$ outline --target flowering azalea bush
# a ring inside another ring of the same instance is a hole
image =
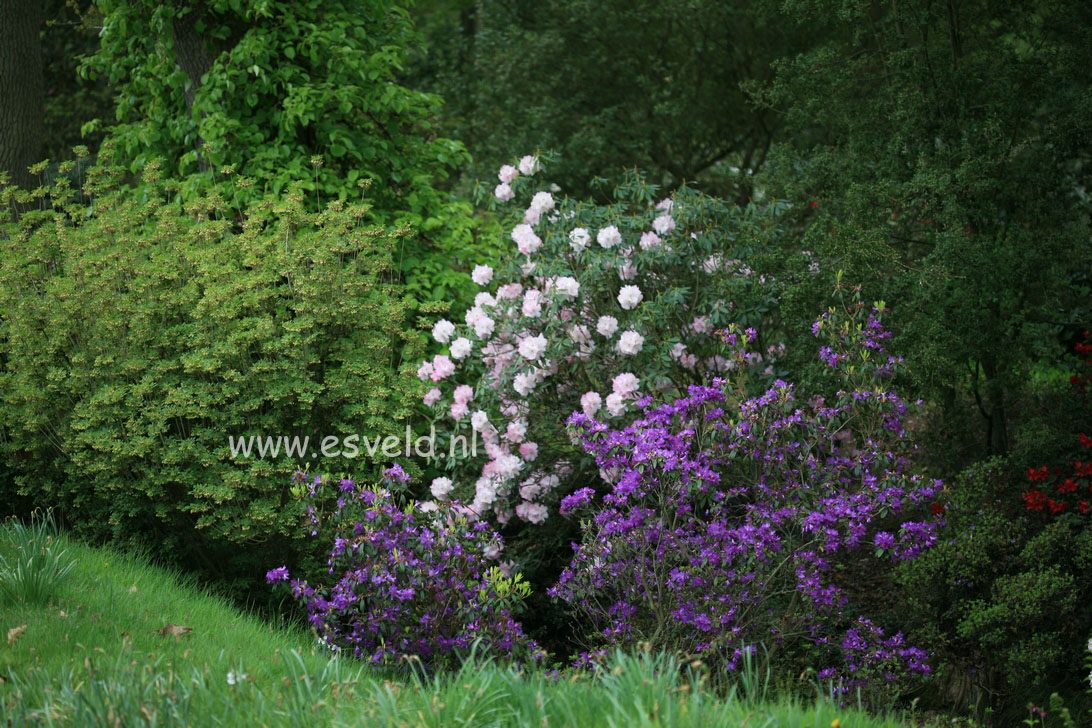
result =
[[[650,395],[635,403],[642,413],[626,427],[616,428],[584,411],[568,418],[571,433],[596,461],[611,487],[606,492],[584,487],[561,501],[562,514],[581,514],[583,536],[571,563],[551,592],[582,618],[594,648],[647,641],[655,647],[701,656],[735,669],[746,652],[762,644],[772,653],[790,649],[843,691],[875,682],[885,686],[913,675],[930,673],[925,652],[863,617],[855,618],[839,573],[850,557],[892,562],[912,560],[935,543],[940,516],[929,508],[942,484],[911,473],[906,458],[911,449],[903,422],[909,408],[888,383],[902,360],[886,353],[882,301],[869,311],[858,300],[822,314],[812,331],[826,341],[819,355],[845,384],[833,402],[805,398],[793,385],[777,379],[760,396],[748,396],[739,376],[690,387],[686,395],[655,406]],[[742,374],[757,332],[731,325],[724,334],[737,372]]]
[[[1032,486],[1022,494],[1022,499],[1027,510],[1047,513],[1049,517],[1071,520],[1075,525],[1083,525],[1087,519],[1092,519],[1092,436],[1084,432],[1077,432],[1074,438],[1074,454],[1063,467],[1049,467],[1045,464],[1026,468],[1026,477]],[[1092,401],[1087,387],[1092,380],[1092,358],[1083,359],[1092,355],[1092,333],[1084,331],[1082,340],[1074,346],[1075,352],[1082,357],[1085,373],[1072,375],[1070,382],[1073,388],[1073,398],[1078,409],[1087,409]]]
[[[315,537],[327,530],[334,532],[327,573],[336,581],[323,587],[292,578],[284,566],[267,572],[269,583],[289,582],[292,596],[306,607],[308,619],[325,645],[377,664],[415,657],[431,668],[452,663],[475,643],[492,654],[534,660],[542,655],[534,641],[528,639],[512,615],[530,589],[518,574],[507,578],[492,561],[500,554],[501,538],[481,521],[471,523],[447,506],[422,509],[417,503],[400,498],[410,477],[397,464],[384,472],[383,488],[366,488],[346,478],[335,483],[317,476],[310,480],[300,472],[295,477],[294,492],[313,501],[307,510]],[[322,507],[333,499],[332,509]]]
[[[778,281],[755,271],[776,233],[779,204],[741,209],[685,188],[658,202],[655,188],[634,172],[615,192],[616,203],[603,206],[556,197],[540,180],[541,159],[527,156],[500,169],[493,197],[502,212],[523,199],[510,226],[510,259],[474,268],[471,278],[481,289],[462,322],[437,321],[432,336],[446,350],[421,363],[417,375],[433,385],[423,399],[444,430],[475,437],[485,453],[475,457],[447,447],[449,475],[437,478],[430,489],[437,500],[460,499],[469,518],[488,516],[503,524],[513,517],[536,525],[546,520],[564,495],[591,475],[565,435],[564,420],[575,410],[621,423],[635,416],[638,398],[647,393],[685,392],[690,383],[707,383],[738,364],[724,355],[714,331],[732,321],[748,325],[762,323],[776,304]],[[773,380],[785,347],[772,340],[748,354],[748,363]]]

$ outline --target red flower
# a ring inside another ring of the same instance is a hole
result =
[[[1092,448],[1092,438],[1087,435],[1083,433],[1079,434],[1080,443],[1083,447],[1088,448]]]
[[[1022,494],[1022,498],[1025,502],[1026,510],[1031,511],[1040,511],[1045,509],[1047,504],[1048,498],[1038,490],[1032,489]]]
[[[1029,467],[1027,471],[1027,476],[1029,480],[1033,482],[1046,480],[1048,476],[1048,471],[1047,466],[1044,465],[1037,470],[1033,468]]]
[[[941,515],[946,512],[946,508],[938,502],[935,502],[930,505],[930,508],[934,515]]]
[[[1069,503],[1064,503],[1058,502],[1048,498],[1047,503],[1049,509],[1052,514],[1055,514],[1063,512],[1067,509]]]
[[[1068,478],[1057,486],[1060,493],[1071,493],[1077,490],[1080,484],[1073,478]]]
[[[1078,507],[1079,511],[1083,514],[1088,512],[1091,509],[1087,500],[1083,500],[1079,502]]]

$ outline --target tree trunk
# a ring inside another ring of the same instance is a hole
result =
[[[211,69],[214,59],[206,44],[206,39],[196,26],[204,14],[204,5],[200,5],[183,15],[175,17],[171,25],[176,62],[186,75],[190,82],[184,93],[188,111],[192,117],[193,106],[196,94],[201,85],[201,78]],[[198,136],[196,143],[197,158],[200,169],[204,172],[208,167],[204,157],[203,142]]]
[[[0,0],[0,172],[9,172],[12,181],[26,188],[37,187],[38,181],[26,169],[40,160],[43,137],[44,88],[40,32],[43,20],[41,3],[36,0]]]

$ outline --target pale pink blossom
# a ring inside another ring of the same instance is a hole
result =
[[[513,386],[516,392],[522,396],[527,396],[534,388],[537,383],[534,376],[529,374],[519,374],[515,376]]]
[[[495,186],[494,195],[497,200],[503,202],[513,199],[514,193],[512,189],[508,183],[503,183],[503,182]]]
[[[523,289],[522,285],[518,283],[508,283],[499,287],[496,294],[497,299],[508,299],[510,300],[518,298],[521,294]]]
[[[652,226],[657,234],[664,235],[676,229],[676,223],[670,214],[665,213],[655,218],[652,224]]]
[[[437,382],[455,373],[456,366],[448,356],[440,354],[435,356],[432,362],[432,371],[430,377],[432,381]]]
[[[511,233],[512,240],[517,243],[517,247],[520,253],[527,255],[532,254],[541,247],[542,241],[529,224],[524,223],[515,226]]]
[[[554,207],[555,203],[553,197],[549,192],[542,191],[535,194],[532,199],[530,204],[531,208],[537,210],[540,214],[548,211]]]
[[[433,338],[439,343],[444,344],[448,342],[455,331],[455,325],[451,322],[445,319],[441,319],[434,324],[432,331]]]
[[[554,284],[554,289],[558,294],[573,297],[578,297],[580,285],[574,278],[567,276],[562,276],[557,279]]]
[[[548,342],[545,336],[540,334],[532,337],[526,337],[520,340],[518,347],[519,354],[526,359],[532,361],[539,359],[545,351]]]
[[[602,397],[596,392],[587,392],[580,398],[580,403],[584,413],[589,418],[594,417],[602,405]]]
[[[642,233],[639,243],[641,249],[646,250],[658,246],[661,242],[661,238],[654,232],[649,231]]]
[[[626,372],[614,377],[612,381],[613,392],[624,397],[628,397],[638,391],[640,381],[638,377],[632,373]]]
[[[527,429],[527,425],[525,421],[519,420],[515,420],[508,423],[505,434],[505,438],[513,444],[517,444],[523,441],[525,437]]]
[[[633,310],[643,299],[643,295],[639,287],[632,285],[622,287],[617,297],[617,299],[622,308],[626,310]]]
[[[474,392],[473,388],[463,383],[455,388],[453,397],[454,401],[465,404],[473,400]]]
[[[492,267],[485,265],[477,265],[474,269],[471,276],[474,283],[481,286],[487,285],[492,281],[494,273]]]
[[[471,352],[471,342],[466,337],[459,337],[452,342],[450,346],[450,354],[455,360],[460,360],[466,357]]]
[[[423,396],[423,402],[425,405],[430,407],[438,401],[441,397],[441,391],[437,388],[432,388]]]
[[[608,249],[622,242],[621,234],[616,226],[612,225],[599,230],[597,234],[597,241],[602,247]]]
[[[531,176],[539,169],[539,165],[537,157],[531,155],[527,155],[522,157],[519,163],[519,172],[524,175]]]
[[[492,334],[495,328],[495,320],[483,315],[476,319],[473,325],[476,336],[480,339],[488,339]]]
[[[548,510],[545,505],[523,501],[516,508],[516,514],[523,520],[535,524],[541,524],[548,516]]]
[[[574,252],[579,253],[586,249],[590,241],[590,234],[585,228],[579,227],[574,229],[569,233],[570,245]]]
[[[643,349],[644,337],[634,330],[628,330],[621,334],[616,346],[616,350],[623,355],[636,355]]]
[[[503,183],[510,183],[520,175],[516,168],[511,165],[503,165],[498,172],[498,179]]]
[[[433,371],[433,364],[425,360],[418,368],[417,373],[418,378],[423,381],[430,378]]]
[[[624,413],[626,409],[626,402],[624,397],[616,393],[611,393],[606,399],[606,407],[608,412],[613,416],[618,416]]]
[[[469,411],[467,405],[463,403],[454,402],[450,408],[450,415],[455,421],[459,421],[467,415]]]
[[[542,302],[543,300],[541,292],[537,289],[530,289],[525,292],[521,308],[522,314],[527,317],[534,318],[540,316],[542,312]]]
[[[530,441],[524,442],[520,445],[519,450],[520,456],[527,462],[532,462],[536,459],[538,452],[538,447],[537,443]]]
[[[610,338],[618,330],[618,322],[616,318],[612,316],[606,315],[599,317],[596,328],[597,332],[604,337]]]
[[[704,334],[708,333],[713,329],[708,316],[703,316],[701,317],[695,317],[690,326],[690,327],[695,334]]]
[[[431,482],[430,490],[433,496],[439,500],[447,500],[448,496],[454,487],[452,480],[446,477],[437,477]]]

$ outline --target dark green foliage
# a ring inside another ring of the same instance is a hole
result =
[[[76,194],[62,177],[44,208],[0,228],[0,353],[5,361],[0,386],[5,427],[4,457],[15,464],[19,492],[36,503],[55,506],[66,523],[85,536],[151,544],[157,554],[221,577],[262,573],[272,558],[295,560],[302,542],[300,510],[289,503],[289,474],[299,465],[288,459],[232,458],[228,436],[320,436],[398,432],[412,412],[419,386],[402,364],[419,359],[424,334],[412,332],[418,308],[397,283],[392,257],[406,232],[365,223],[369,205],[333,203],[322,213],[305,212],[301,191],[292,188],[282,200],[258,202],[236,225],[217,196],[178,201],[177,182],[160,182],[156,164],[146,167],[140,195],[116,188],[116,168],[94,168],[83,193]]]
[[[1059,359],[1058,334],[1090,318],[1089,187],[1092,170],[1092,70],[1085,57],[1092,44],[1092,6],[1075,0],[1053,3],[934,2],[925,0],[850,3],[796,0],[782,4],[786,19],[808,24],[814,40],[806,52],[780,60],[774,85],[752,87],[757,102],[782,111],[791,135],[772,152],[766,180],[771,191],[799,202],[800,222],[807,225],[803,244],[819,253],[820,260],[845,269],[847,278],[865,282],[867,295],[882,296],[902,309],[900,338],[920,395],[939,404],[934,454],[942,466],[960,467],[982,456],[1010,451],[1032,370]]]
[[[970,467],[952,486],[945,499],[947,526],[937,545],[915,562],[900,565],[896,579],[904,586],[902,614],[913,622],[914,632],[927,637],[940,667],[935,698],[953,707],[975,709],[980,716],[990,707],[1005,725],[1013,725],[1029,700],[1041,705],[1054,690],[1079,698],[1069,706],[1075,708],[1088,678],[1079,669],[1092,628],[1092,528],[1037,513],[1026,513],[1021,500],[1021,473],[999,458]]]
[[[756,9],[757,3],[705,0],[518,2],[436,0],[421,3],[415,13],[427,40],[427,54],[415,59],[406,81],[441,93],[448,104],[442,127],[466,143],[480,165],[475,170],[477,178],[492,178],[496,168],[513,156],[548,150],[559,152],[560,162],[551,173],[567,194],[606,194],[588,183],[598,175],[620,180],[623,168],[647,169],[653,182],[672,188],[684,182],[746,202],[751,192],[750,172],[760,167],[777,126],[773,113],[748,107],[739,84],[749,78],[769,79],[769,64],[787,47],[791,35],[804,32]]]

